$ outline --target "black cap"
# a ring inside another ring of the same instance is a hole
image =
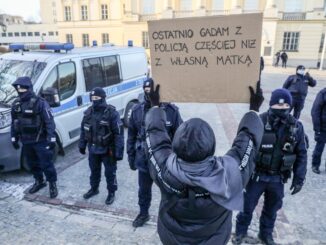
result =
[[[298,65],[300,66],[297,66],[296,71],[303,69],[304,69],[306,68],[302,65]]]
[[[99,87],[94,88],[91,92],[90,95],[91,96],[98,96],[102,98],[105,98],[106,97],[106,93],[103,88]]]

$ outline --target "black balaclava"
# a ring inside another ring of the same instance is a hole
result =
[[[101,109],[107,105],[106,100],[106,94],[103,88],[97,87],[93,89],[90,94],[90,100],[92,101],[93,105],[92,105],[95,110]],[[91,97],[94,96],[98,96],[102,98],[98,100],[92,100]]]
[[[290,108],[286,109],[275,109],[271,107],[276,104],[281,104],[285,103],[290,105],[291,107],[292,103],[292,97],[289,91],[286,89],[280,88],[282,89],[277,89],[272,92],[272,94],[269,105],[270,105],[269,112],[269,117],[273,126],[274,125],[275,126],[281,122],[285,122],[288,118],[290,113]]]
[[[209,157],[214,155],[215,151],[215,144],[216,144],[214,132],[208,123],[201,119],[197,118],[193,118],[181,124],[175,133],[172,145],[173,150],[179,158],[187,162],[194,163],[199,162]]]

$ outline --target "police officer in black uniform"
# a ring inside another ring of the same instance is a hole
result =
[[[97,87],[92,90],[90,94],[90,100],[92,101],[92,105],[84,113],[84,117],[81,124],[81,132],[79,144],[79,150],[81,154],[85,154],[87,144],[88,145],[89,157],[89,166],[91,171],[90,180],[90,190],[83,196],[86,200],[99,193],[99,187],[101,176],[101,165],[104,164],[105,170],[105,174],[107,185],[108,195],[105,202],[108,206],[113,203],[115,198],[115,192],[117,189],[117,180],[116,178],[117,162],[123,159],[124,143],[124,137],[123,126],[119,114],[113,106],[106,103],[106,92],[101,88]]]
[[[312,171],[317,174],[320,174],[321,157],[326,143],[326,88],[323,88],[317,95],[312,108],[311,113],[313,124],[313,129],[315,133],[315,137],[316,145],[313,153],[312,160]]]
[[[292,171],[293,173],[292,184],[290,188],[292,196],[300,191],[304,183],[306,173],[307,161],[307,152],[304,134],[304,130],[302,124],[289,114],[292,101],[291,95],[287,89],[278,89],[272,92],[270,103],[270,109],[266,112],[260,115],[265,126],[262,142],[257,158],[255,171],[246,188],[244,203],[244,210],[237,215],[236,228],[236,234],[233,240],[233,244],[240,244],[248,238],[247,231],[251,221],[253,212],[261,195],[264,194],[264,204],[262,214],[260,218],[260,229],[258,237],[264,244],[272,245],[276,244],[273,239],[272,235],[278,210],[282,207],[282,200],[284,196],[284,185],[291,176]]]
[[[18,93],[19,97],[13,102],[11,113],[12,117],[11,134],[13,147],[18,150],[20,147],[18,142],[20,141],[23,145],[23,158],[30,167],[35,180],[34,185],[28,190],[32,195],[47,185],[44,179],[43,172],[49,184],[50,198],[55,198],[58,194],[57,185],[56,187],[57,176],[53,161],[56,138],[55,131],[55,124],[49,104],[42,98],[34,94],[32,82],[29,77],[19,77],[13,84]]]
[[[315,87],[317,82],[311,77],[309,73],[305,73],[305,67],[301,65],[299,65],[296,69],[296,75],[292,75],[288,77],[283,86],[283,88],[288,89],[290,92],[292,96],[292,103],[291,110],[293,109],[294,110],[293,115],[296,119],[299,119],[301,112],[304,107],[305,99],[307,95],[308,91],[308,86],[313,87]]]
[[[149,79],[144,82],[143,87],[145,95],[144,96],[144,101],[133,108],[129,122],[127,145],[128,160],[131,169],[134,170],[138,169],[138,181],[139,189],[138,194],[139,200],[140,212],[133,223],[133,227],[139,227],[144,225],[149,219],[149,209],[152,195],[151,190],[153,182],[149,174],[148,165],[148,158],[145,153],[145,116],[151,106],[148,96],[148,94],[153,83],[153,79]],[[182,120],[177,107],[170,103],[161,103],[160,107],[166,112],[167,116],[166,126],[169,137],[172,139],[178,127],[182,122]]]

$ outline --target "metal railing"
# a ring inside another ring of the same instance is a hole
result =
[[[194,11],[192,10],[184,10],[180,11],[173,11],[173,17],[176,18],[191,17],[193,16]]]
[[[143,14],[142,16],[141,14],[139,20],[142,21],[147,21],[160,19],[160,15],[158,14]]]
[[[230,14],[230,10],[206,10],[206,14],[207,16],[220,15],[228,15]]]
[[[292,21],[305,20],[306,18],[306,13],[300,12],[294,12],[292,13],[283,13],[282,21],[283,20]]]

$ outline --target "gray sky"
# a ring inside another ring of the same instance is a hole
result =
[[[28,20],[32,18],[36,21],[40,21],[40,13],[39,15],[40,10],[39,1],[41,0],[0,0],[0,12],[3,13],[22,16],[24,20]]]

